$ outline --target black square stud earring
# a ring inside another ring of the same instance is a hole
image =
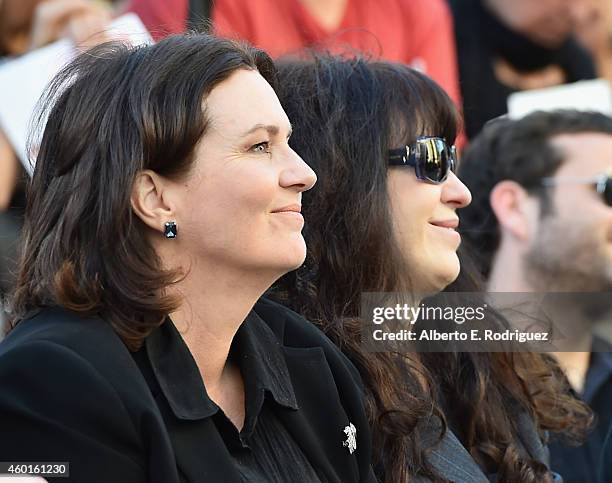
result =
[[[174,221],[170,221],[165,223],[165,227],[164,234],[166,238],[171,239],[176,238],[178,233],[176,224]]]

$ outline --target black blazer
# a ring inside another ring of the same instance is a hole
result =
[[[134,358],[107,322],[97,318],[83,318],[58,308],[50,308],[20,322],[0,345],[0,461],[39,462],[70,462],[70,478],[46,478],[58,482],[114,483],[239,482],[232,459],[210,418],[185,420],[170,418],[160,411],[149,386]],[[371,442],[364,406],[360,375],[344,355],[317,329],[298,315],[279,305],[262,299],[253,310],[274,333],[280,343],[295,393],[298,410],[287,409],[279,412],[278,416],[310,462],[330,482],[376,482],[370,466]],[[351,422],[356,428],[356,451],[351,453],[343,443],[346,438],[342,430]]]

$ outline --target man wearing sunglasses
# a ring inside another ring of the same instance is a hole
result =
[[[529,292],[554,294],[556,319],[552,323],[571,329],[571,352],[554,353],[573,388],[593,409],[596,415],[595,427],[581,447],[571,447],[551,440],[551,468],[562,475],[565,483],[603,483],[605,465],[612,464],[604,455],[612,422],[612,346],[603,338],[592,336],[594,322],[612,318],[612,155],[612,119],[602,114],[573,111],[535,112],[520,120],[498,119],[488,124],[467,150],[462,160],[459,176],[473,193],[473,204],[459,212],[464,243],[478,258],[490,292]],[[608,321],[607,330],[612,333],[612,326]]]

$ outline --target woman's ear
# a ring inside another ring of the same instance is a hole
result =
[[[496,217],[502,231],[519,240],[525,242],[529,241],[534,229],[533,224],[537,217],[537,203],[521,185],[514,181],[505,180],[498,183],[493,189],[490,194],[489,200],[493,212]]]
[[[163,232],[167,221],[176,219],[176,215],[167,193],[168,184],[168,180],[151,170],[143,170],[138,173],[134,182],[131,195],[131,202],[132,208],[138,217],[149,227],[157,231]]]

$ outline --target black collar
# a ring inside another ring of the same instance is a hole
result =
[[[285,359],[282,346],[270,328],[255,312],[251,311],[235,335],[230,351],[230,356],[238,363],[244,380],[247,416],[249,420],[249,411],[256,418],[265,397],[269,395],[279,405],[293,409],[298,409],[296,398]],[[198,368],[187,346],[169,317],[164,323],[147,338],[145,344],[149,362],[162,391],[176,417],[185,420],[195,420],[209,417],[218,412],[219,408],[208,396]]]

